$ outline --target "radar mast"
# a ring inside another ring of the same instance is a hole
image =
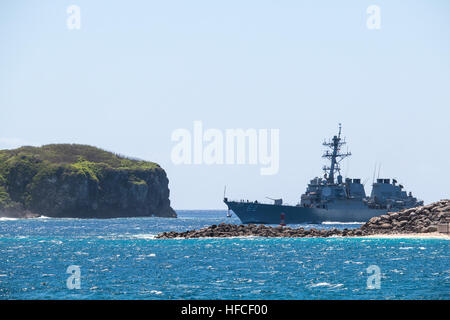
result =
[[[325,171],[325,175],[327,175],[327,180],[328,184],[334,184],[335,173],[338,172],[340,175],[340,162],[345,158],[351,155],[351,152],[341,153],[341,147],[346,144],[345,139],[341,139],[341,123],[339,123],[339,130],[338,135],[333,137],[331,141],[323,142],[323,145],[329,148],[331,150],[326,150],[321,157],[329,159],[331,163],[330,166],[324,166],[323,169]]]

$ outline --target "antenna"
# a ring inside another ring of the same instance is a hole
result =
[[[349,169],[350,165],[350,159],[348,156],[346,159],[346,165],[345,178],[349,177],[348,176]],[[347,152],[345,153],[350,154],[349,150],[348,152],[348,146],[347,148]],[[345,137],[344,140],[345,142]]]
[[[323,143],[323,146],[327,147],[331,150],[326,150],[322,156],[323,158],[327,158],[330,162],[330,166],[324,166],[323,169],[328,175],[327,180],[329,184],[334,184],[334,176],[336,172],[340,174],[340,162],[345,158],[351,155],[351,153],[347,151],[346,153],[341,153],[341,147],[346,144],[345,139],[340,138],[342,127],[339,122],[339,130],[338,135],[336,135],[329,141]]]
[[[226,184],[224,187],[224,193],[223,198],[225,198],[226,192]]]
[[[381,164],[381,163],[379,163],[378,174],[377,178],[378,180],[380,176]]]
[[[375,162],[373,174],[373,179],[372,184],[376,183],[375,182],[375,177],[377,165],[377,163]]]
[[[363,186],[365,186],[367,182],[369,179],[370,178],[366,178],[363,183]]]
[[[347,161],[346,165],[345,178],[349,177],[348,176],[348,174],[350,163],[350,158],[347,158],[346,163]],[[348,151],[347,152],[348,154]]]

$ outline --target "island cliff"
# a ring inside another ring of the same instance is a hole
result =
[[[73,144],[53,144],[40,147],[31,147],[27,146],[12,150],[0,150],[0,216],[13,217],[32,217],[42,215],[50,217],[98,218],[157,216],[162,217],[176,217],[174,210],[170,207],[168,179],[164,170],[156,163],[128,158],[90,146]]]

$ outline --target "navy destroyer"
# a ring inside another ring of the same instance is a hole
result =
[[[330,165],[323,167],[324,174],[323,178],[316,177],[309,182],[305,193],[301,195],[300,202],[296,205],[284,205],[282,199],[273,199],[273,204],[261,203],[257,201],[231,201],[224,195],[224,201],[228,208],[234,212],[243,223],[280,224],[321,223],[327,221],[334,222],[366,222],[372,217],[381,215],[390,212],[423,205],[423,201],[419,200],[403,190],[403,186],[394,179],[378,179],[373,182],[370,196],[366,196],[364,186],[359,179],[342,178],[340,162],[352,154],[348,152],[342,152],[341,147],[346,144],[345,139],[341,138],[341,127],[339,123],[339,133],[329,141],[322,143],[327,149],[322,156],[330,161]]]

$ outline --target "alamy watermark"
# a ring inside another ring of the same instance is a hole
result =
[[[182,164],[189,165],[193,164],[198,165],[202,164],[211,165],[232,165],[239,164],[260,165],[260,175],[273,175],[278,173],[279,169],[279,129],[231,129],[221,130],[212,128],[204,130],[202,121],[194,121],[193,126],[193,131],[186,129],[180,128],[173,131],[171,137],[172,141],[178,142],[173,146],[171,153],[171,159],[174,164],[178,165]]]
[[[67,28],[70,30],[77,30],[81,29],[81,10],[79,6],[75,5],[71,5],[67,7],[66,12],[68,15],[66,22]]]
[[[377,30],[381,29],[381,10],[379,6],[377,5],[370,5],[366,10],[367,16],[366,25],[369,30]]]
[[[369,275],[367,279],[367,289],[380,289],[381,287],[381,270],[379,266],[375,265],[370,265],[366,270],[366,271]]]
[[[67,268],[66,273],[70,274],[66,281],[66,285],[68,289],[81,289],[81,270],[80,266],[75,265],[71,265]]]

